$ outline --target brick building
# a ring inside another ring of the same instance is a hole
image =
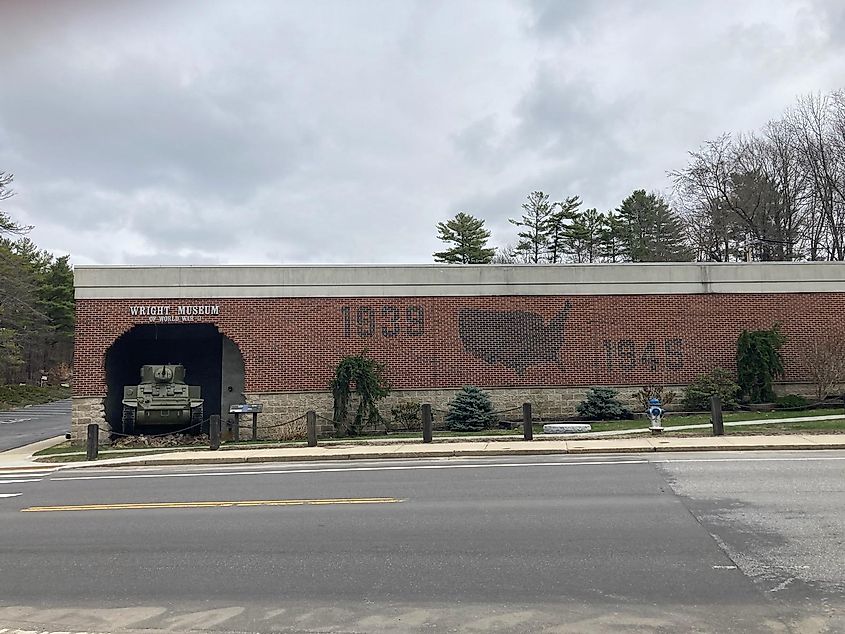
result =
[[[384,363],[393,389],[384,410],[396,401],[411,400],[443,407],[461,385],[474,384],[489,390],[497,407],[513,407],[528,399],[543,417],[572,413],[590,385],[618,386],[626,396],[644,385],[682,386],[713,367],[735,368],[735,342],[742,329],[768,328],[778,322],[786,336],[784,389],[806,393],[811,387],[799,353],[812,339],[839,327],[845,307],[845,263],[660,263],[612,265],[356,266],[230,266],[210,267],[76,266],[76,326],[73,395],[73,434],[78,440],[90,421],[119,431],[122,385],[137,383],[138,369],[145,363],[183,363],[190,383],[202,384],[207,414],[226,413],[233,402],[260,401],[266,406],[260,425],[267,426],[298,416],[308,408],[330,417],[332,405],[328,387],[334,365],[345,355],[365,351]]]

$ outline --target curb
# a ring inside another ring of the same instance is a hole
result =
[[[153,466],[173,466],[197,464],[204,465],[339,461],[352,460],[415,459],[435,458],[501,456],[617,454],[693,452],[748,451],[845,450],[845,442],[824,444],[761,444],[746,446],[723,445],[713,446],[657,446],[647,447],[641,446],[606,448],[600,447],[575,447],[567,449],[546,449],[539,447],[496,449],[437,449],[425,452],[405,451],[361,454],[353,452],[319,455],[278,455],[228,456],[221,454],[214,456],[168,460],[159,458],[140,459],[122,462],[40,463],[46,467],[60,464],[66,468]],[[37,469],[40,467],[18,467],[22,469]]]
[[[36,464],[30,465],[6,466],[0,465],[0,474],[7,472],[12,472],[43,471],[51,469],[56,470],[64,468],[73,463],[40,463]]]

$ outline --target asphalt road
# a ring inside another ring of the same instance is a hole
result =
[[[101,632],[153,629],[173,631],[306,632],[460,631],[553,632],[705,631],[720,632],[843,632],[845,622],[845,452],[716,453],[499,459],[290,464],[249,467],[138,468],[129,470],[79,469],[23,476],[0,475],[0,494],[21,494],[0,499],[0,628]]]
[[[0,411],[0,452],[19,447],[49,438],[64,434],[70,431],[71,402],[69,398],[51,403],[6,411]]]

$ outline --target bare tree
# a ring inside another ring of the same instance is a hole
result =
[[[845,337],[840,333],[835,333],[813,340],[802,353],[802,361],[816,387],[817,399],[822,400],[834,392],[836,388],[845,382]]]
[[[741,222],[732,209],[734,162],[735,149],[732,137],[726,134],[714,140],[705,142],[699,150],[689,153],[690,163],[684,168],[670,173],[675,185],[674,193],[680,209],[690,227],[690,234],[694,236],[694,248],[697,253],[697,259],[723,261],[737,259],[740,252],[742,240]]]
[[[806,224],[808,193],[807,179],[802,167],[794,129],[783,120],[770,122],[761,132],[742,135],[724,135],[703,145],[698,151],[690,153],[690,162],[686,168],[672,172],[676,193],[693,237],[693,245],[700,259],[726,261],[753,255],[758,260],[792,260],[802,256]]]
[[[811,96],[801,98],[788,116],[796,135],[803,168],[809,180],[810,190],[809,201],[813,223],[810,235],[813,240],[810,246],[811,259],[821,259],[820,254],[831,260],[845,260],[845,154],[840,144],[841,136],[838,131],[845,123],[839,95],[825,96]]]
[[[23,235],[30,231],[33,227],[21,225],[13,221],[14,220],[0,208],[0,237],[4,234]],[[11,184],[14,178],[13,174],[5,172],[0,172],[0,202],[7,200],[16,194],[11,188]]]

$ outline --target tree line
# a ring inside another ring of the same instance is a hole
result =
[[[491,235],[482,220],[463,212],[437,225],[438,237],[448,247],[434,254],[435,261],[450,263],[583,263],[588,262],[845,260],[845,91],[802,97],[779,118],[750,133],[725,134],[689,153],[688,165],[668,173],[674,185],[668,194],[635,190],[615,210],[600,212],[595,208],[583,209],[580,197],[572,196],[556,200],[543,191],[530,192],[522,206],[521,217],[508,220],[519,228],[516,244],[496,249],[487,246]]]
[[[31,228],[17,223],[0,206],[0,383],[38,382],[45,373],[52,383],[69,379],[73,349],[74,315],[73,274],[68,256],[57,257],[38,248],[26,235]],[[0,203],[13,195],[11,174],[0,172]]]

